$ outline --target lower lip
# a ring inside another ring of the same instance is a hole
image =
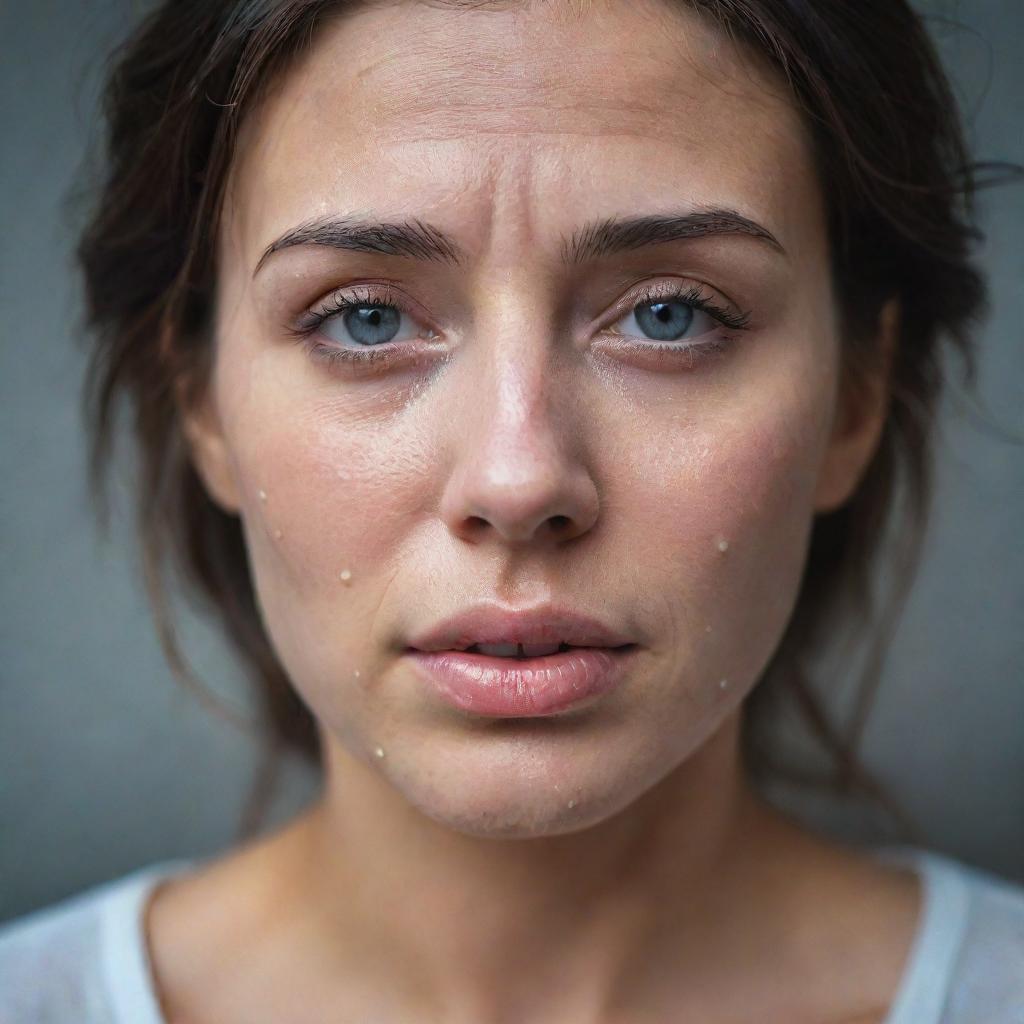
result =
[[[495,717],[534,717],[555,714],[613,689],[622,680],[626,661],[637,645],[629,645],[617,648],[580,647],[546,656],[520,659],[498,657],[472,652],[449,651],[427,652],[412,649],[408,653],[426,680],[444,701],[464,711]]]

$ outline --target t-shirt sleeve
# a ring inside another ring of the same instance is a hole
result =
[[[990,876],[976,874],[964,938],[951,978],[948,997],[940,1024],[1024,1024],[1024,889]]]
[[[78,901],[37,912],[0,927],[0,1024],[113,1024],[114,1017],[102,985],[99,966],[100,932],[100,913],[94,901]]]

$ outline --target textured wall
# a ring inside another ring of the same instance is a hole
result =
[[[254,744],[209,715],[169,677],[148,619],[126,515],[120,515],[105,543],[94,532],[83,479],[84,448],[77,403],[83,364],[64,195],[74,183],[86,142],[95,136],[96,82],[103,52],[121,35],[139,6],[124,0],[16,0],[0,7],[0,131],[4,140],[0,176],[0,617],[0,918],[19,914],[155,859],[209,854],[230,842],[254,763]],[[978,416],[954,396],[945,408],[936,509],[922,571],[892,652],[865,742],[869,762],[928,828],[932,846],[1006,875],[1024,879],[1024,555],[1019,526],[1024,510],[1024,451],[979,426]],[[926,10],[964,22],[965,32],[936,20],[932,26],[969,112],[976,154],[1024,161],[1022,133],[1024,6],[1012,0],[932,1]],[[1024,290],[1024,187],[989,193],[982,202],[988,240],[982,255],[993,286],[993,315],[983,336],[980,387],[989,418],[1024,434]],[[218,637],[191,618],[185,633],[201,670],[223,695],[240,703],[245,693]],[[821,826],[857,837],[865,826],[852,810],[804,800],[795,805]],[[315,782],[292,765],[270,821],[282,820],[315,791]]]

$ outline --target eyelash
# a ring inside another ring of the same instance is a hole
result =
[[[301,316],[291,333],[308,344],[313,356],[329,364],[346,363],[361,366],[387,361],[394,357],[388,351],[390,344],[362,349],[350,349],[334,344],[326,344],[313,340],[313,336],[326,321],[342,315],[350,309],[369,304],[395,307],[403,312],[409,313],[405,304],[395,299],[389,285],[365,286],[363,295],[359,295],[355,290],[348,294],[336,293],[330,296],[321,308],[309,310]]]
[[[308,344],[313,356],[331,365],[342,363],[363,367],[393,359],[391,343],[362,349],[352,349],[333,344],[326,344],[312,340],[315,333],[328,320],[342,315],[350,309],[365,305],[391,306],[408,314],[407,306],[395,298],[389,285],[364,287],[364,295],[336,293],[328,298],[321,308],[308,310],[291,330],[294,335]],[[704,312],[727,330],[739,332],[750,329],[750,312],[735,312],[718,305],[695,284],[677,285],[666,288],[650,286],[621,305],[614,323],[640,305],[678,301]],[[667,353],[674,357],[688,353],[692,363],[696,352],[710,354],[723,350],[735,339],[729,335],[720,335],[705,341],[683,345],[671,342],[661,343],[651,340],[635,339],[633,346],[656,354]]]

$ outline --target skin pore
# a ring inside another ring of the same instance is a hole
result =
[[[694,14],[656,3],[531,3],[472,9],[413,2],[364,5],[328,22],[244,124],[221,222],[214,370],[203,402],[186,419],[196,464],[214,501],[241,517],[263,620],[296,688],[317,717],[326,755],[324,795],[285,827],[158,889],[146,921],[156,983],[169,1021],[607,1024],[614,1022],[881,1022],[900,979],[921,905],[916,879],[803,830],[754,796],[739,770],[740,709],[782,636],[797,597],[813,517],[846,501],[872,457],[885,412],[884,382],[855,408],[843,402],[823,203],[803,125],[775,80]],[[592,704],[554,718],[499,720],[465,714],[436,701],[403,655],[413,634],[487,600],[514,608],[556,603],[602,619],[640,645],[627,680]],[[764,229],[674,237],[571,257],[606,221],[729,210]],[[446,240],[429,259],[413,245],[380,253],[302,241],[293,233],[338,222],[416,226],[420,236]],[[301,333],[341,298],[400,310],[399,333],[361,363],[337,355],[361,349],[338,314]],[[669,343],[645,336],[635,307],[694,293],[744,327],[726,327],[695,306],[688,334]]]

